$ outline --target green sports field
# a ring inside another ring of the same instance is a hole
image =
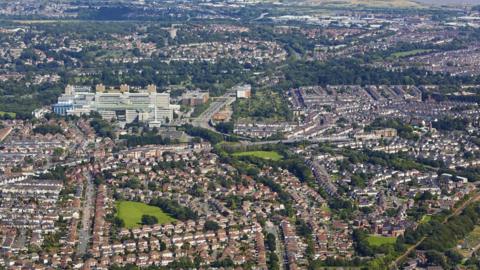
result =
[[[251,156],[260,158],[264,159],[268,159],[276,161],[281,160],[283,157],[278,152],[274,151],[249,151],[247,152],[242,152],[234,153],[233,156],[241,157],[242,156]]]
[[[388,237],[376,235],[372,235],[368,236],[367,240],[370,246],[380,246],[384,244],[394,244],[396,241],[396,237]]]
[[[0,111],[0,116],[3,116],[8,115],[13,118],[17,117],[16,116],[16,113],[12,112],[8,112]]]
[[[414,56],[419,54],[431,52],[431,50],[427,49],[417,49],[415,50],[406,51],[396,52],[391,55],[391,56],[396,58],[400,58],[405,57]]]
[[[125,222],[125,227],[129,228],[133,228],[141,225],[141,221],[142,215],[149,215],[157,217],[159,224],[163,224],[168,223],[175,221],[175,219],[171,217],[167,214],[163,212],[160,208],[148,205],[143,203],[130,201],[118,201],[116,203],[117,217],[121,219]]]

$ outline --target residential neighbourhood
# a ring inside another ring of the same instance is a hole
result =
[[[467,1],[391,0],[296,0],[162,1],[16,0],[0,2],[0,269],[16,270],[33,269],[129,270],[198,269],[320,270],[329,269],[456,269],[480,269],[480,57],[480,6]]]

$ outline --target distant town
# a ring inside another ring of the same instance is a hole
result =
[[[480,269],[480,5],[451,3],[429,3],[406,0],[233,1],[44,1],[18,0],[0,2],[0,225],[0,269],[109,269],[113,270],[164,269],[262,269],[269,270],[324,269]]]

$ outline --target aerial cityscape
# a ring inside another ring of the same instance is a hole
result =
[[[211,269],[293,270],[480,269],[480,1],[472,0],[104,0],[0,0],[0,270],[49,269],[112,270]]]

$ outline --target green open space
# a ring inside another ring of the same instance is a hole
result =
[[[377,235],[369,235],[367,239],[369,245],[374,246],[380,246],[384,244],[395,244],[396,240],[396,237],[388,237]]]
[[[279,152],[273,151],[246,151],[248,152],[243,152],[233,153],[232,155],[237,157],[246,156],[250,156],[277,161],[283,159],[283,156],[278,153]]]
[[[8,115],[13,118],[17,117],[16,116],[16,113],[12,112],[8,112],[0,111],[0,117],[2,117],[6,115]]]
[[[260,89],[255,92],[251,98],[247,99],[237,99],[233,106],[233,114],[232,116],[233,120],[243,123],[247,123],[253,121],[259,121],[269,123],[275,123],[281,121],[289,121],[292,119],[293,115],[288,105],[283,96],[273,90],[265,89]]]
[[[127,201],[117,201],[116,203],[117,217],[123,220],[126,228],[132,228],[137,227],[141,225],[141,219],[143,215],[147,215],[154,216],[158,219],[158,223],[161,224],[170,223],[176,220],[167,214],[163,212],[160,208],[153,206],[148,205],[144,203],[139,202]]]
[[[432,51],[428,49],[417,49],[413,50],[407,51],[396,52],[390,55],[393,57],[398,58],[412,56],[424,53],[426,53]]]
[[[432,218],[432,216],[430,215],[424,215],[420,221],[420,224],[424,224],[429,222]]]

